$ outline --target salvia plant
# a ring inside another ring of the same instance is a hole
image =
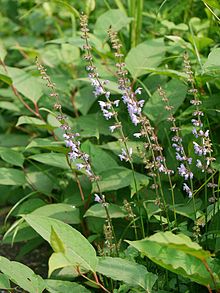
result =
[[[67,1],[35,1],[37,6],[30,8],[27,0],[17,4],[16,11],[27,11],[19,17],[31,25],[35,18],[45,24],[35,28],[45,34],[44,25],[48,28],[45,48],[41,45],[35,50],[18,43],[11,50],[16,53],[9,58],[6,51],[11,41],[7,39],[6,45],[0,44],[0,99],[2,128],[6,134],[0,134],[0,188],[2,195],[2,248],[0,259],[0,292],[119,292],[220,292],[220,249],[219,218],[220,214],[218,138],[219,118],[218,102],[220,54],[216,38],[210,31],[211,24],[218,37],[220,6],[217,1],[176,1],[176,9],[166,1],[144,1],[140,0],[124,1],[116,0],[114,4],[116,9],[111,9],[110,1],[87,1],[73,5]],[[49,28],[53,23],[43,22],[45,12],[50,20],[52,13],[57,13],[55,26],[60,35],[57,39]],[[64,30],[68,37],[64,37],[61,23],[65,24],[66,11],[71,12],[72,32]],[[190,10],[198,13],[204,8],[208,19],[192,17]],[[12,4],[3,1],[3,13],[7,16]],[[149,26],[147,34],[151,39],[140,43],[145,31],[144,25]],[[107,8],[93,23],[97,4],[100,10]],[[39,270],[31,260],[34,255],[43,266]],[[212,46],[217,44],[210,53],[205,46]],[[58,11],[56,5],[60,5],[64,11]],[[20,54],[24,58],[22,62],[18,62]],[[183,12],[183,2],[187,8]],[[1,32],[6,39],[6,31]]]

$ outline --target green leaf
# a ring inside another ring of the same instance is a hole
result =
[[[26,180],[25,181],[25,176],[23,172],[19,170],[11,168],[0,168],[0,185],[21,185],[25,184]]]
[[[86,115],[93,104],[96,101],[97,97],[93,94],[93,90],[92,90],[91,86],[85,86],[77,92],[75,99],[76,106],[79,111],[84,115]]]
[[[121,10],[117,9],[111,9],[106,12],[102,14],[98,18],[95,25],[94,30],[94,34],[99,36],[101,38],[105,38],[107,35],[107,31],[111,25],[113,31],[118,31],[122,28],[126,26],[130,23],[131,19],[132,18],[127,17]]]
[[[204,65],[204,69],[209,70],[220,70],[220,48],[216,48],[212,49],[212,50],[208,56],[208,58]]]
[[[50,176],[42,172],[28,172],[26,175],[28,181],[32,183],[34,185],[35,189],[45,194],[46,194],[50,195],[53,188],[55,184],[55,183]]]
[[[107,217],[106,214],[104,207],[103,208],[102,204],[95,204],[88,209],[84,215],[84,217],[92,217],[105,218]],[[108,204],[107,208],[111,218],[123,218],[127,216],[127,214],[123,208],[117,205],[113,204]]]
[[[136,47],[131,49],[128,54],[125,60],[126,64],[126,65],[132,76],[135,79],[140,76],[146,74],[146,72],[145,67],[152,68],[154,68],[158,66],[162,61],[164,57],[164,54],[166,50],[163,39],[159,38],[160,39],[149,40],[144,42],[140,44]]]
[[[17,122],[16,126],[23,125],[23,124],[27,124],[34,125],[39,127],[48,129],[52,129],[51,126],[48,125],[43,121],[37,118],[28,116],[20,116]]]
[[[26,146],[26,150],[33,148],[40,148],[54,151],[58,151],[66,153],[66,147],[63,147],[63,142],[59,141],[54,141],[54,139],[46,138],[38,138],[31,140],[31,142]]]
[[[20,93],[33,102],[37,102],[43,94],[42,88],[42,84],[40,83],[40,79],[32,76],[21,69],[11,67],[7,67],[8,74],[9,76],[12,80],[15,87]]]
[[[79,209],[72,205],[63,203],[56,203],[58,204],[53,204],[45,205],[36,209],[32,212],[32,216],[33,215],[45,216],[57,219],[66,223],[73,224],[79,224],[80,222],[80,220]]]
[[[47,279],[46,281],[45,279],[46,287],[47,291],[51,293],[68,293],[72,292],[77,293],[86,293],[90,292],[90,291],[81,285],[77,283],[67,281],[57,280]]]
[[[65,248],[63,243],[61,239],[59,237],[56,232],[53,228],[52,226],[51,229],[50,243],[55,253],[62,252],[60,253],[64,253],[65,252]]]
[[[51,233],[52,227],[63,244],[65,252],[61,253],[62,259],[66,259],[66,265],[71,265],[75,267],[75,268],[79,267],[79,269],[88,270],[95,272],[98,260],[96,256],[96,253],[94,248],[82,234],[72,227],[58,220],[43,216],[35,215],[31,214],[23,217],[29,225],[39,234],[47,241],[51,244]]]
[[[80,133],[81,138],[95,137],[99,140],[100,134],[109,135],[110,135],[109,126],[113,125],[112,124],[112,121],[107,121],[103,116],[101,113],[98,112],[94,114],[88,114],[85,116],[81,116],[70,121],[70,126],[75,129],[75,131]]]
[[[0,156],[2,159],[3,160],[11,164],[12,165],[22,167],[24,162],[24,157],[21,153],[11,149],[7,148],[0,147]]]
[[[157,264],[175,273],[189,278],[193,281],[206,286],[210,285],[213,289],[215,286],[212,279],[203,262],[206,262],[213,273],[218,289],[220,286],[220,278],[219,280],[220,266],[211,258],[211,254],[207,251],[204,251],[201,246],[197,243],[193,242],[190,238],[183,234],[176,235],[169,231],[167,232],[159,232],[149,237],[139,241],[126,241],[131,245],[137,249]]]
[[[113,168],[117,168],[118,166],[117,162],[104,150],[100,148],[100,147],[93,144],[88,140],[82,144],[82,150],[89,154],[91,160],[91,164],[93,167],[95,172],[98,174],[106,170],[112,169]],[[108,164],[105,163],[108,162]]]
[[[10,289],[11,287],[10,282],[7,276],[1,273],[0,274],[0,289]]]
[[[158,123],[167,119],[170,114],[166,109],[165,111],[165,104],[162,100],[162,98],[159,94],[157,90],[149,100],[145,103],[143,111],[150,119],[156,123]],[[172,113],[176,113],[174,112],[180,107],[184,100],[186,95],[187,89],[186,85],[182,82],[176,79],[172,79],[165,85],[164,89],[169,100],[169,105],[173,106]]]
[[[111,258],[113,257],[105,257],[103,258],[99,258],[99,264],[98,262],[97,272],[102,274],[113,279],[114,280],[118,280],[134,286],[139,286],[144,289],[147,291],[145,292],[151,292],[153,286],[157,279],[156,275],[147,271],[146,267],[142,265],[123,259],[117,257]]]
[[[19,107],[14,104],[15,103],[5,101],[1,101],[0,104],[0,108],[8,110],[15,112],[19,112],[20,111]],[[1,80],[1,76],[0,78]]]
[[[41,292],[45,289],[45,285],[44,281],[40,276],[35,274],[30,268],[18,262],[13,261],[9,261],[7,258],[0,256],[0,269],[4,274],[8,276],[11,281],[19,286],[28,292],[32,293]]]
[[[64,169],[70,169],[70,168],[67,162],[66,157],[64,154],[56,153],[52,153],[53,152],[49,153],[45,153],[33,155],[28,158],[31,159],[47,165],[56,167]]]
[[[12,83],[12,79],[6,74],[2,73],[1,69],[0,72],[0,80],[9,85],[13,84]]]
[[[142,150],[144,146],[143,142],[139,141],[128,141],[126,142],[128,149],[132,148],[133,152],[132,153],[132,158],[134,163],[142,163],[142,159],[140,157],[140,150]],[[109,142],[100,146],[101,148],[112,151],[114,154],[118,156],[120,153],[121,155],[122,147],[122,143],[118,141],[112,141],[114,142]]]
[[[132,170],[122,167],[118,167],[116,168],[108,169],[100,173],[101,180],[99,182],[100,189],[104,192],[108,191],[117,190],[123,188],[127,186],[131,186],[132,190],[132,195],[134,194],[136,190],[134,188],[134,180]],[[149,182],[148,177],[142,174],[135,172],[135,176],[137,183],[137,189],[140,190],[143,186],[147,186]],[[96,184],[93,183],[93,192],[99,192],[98,188],[97,188]]]

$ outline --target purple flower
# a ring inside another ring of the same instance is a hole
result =
[[[81,163],[77,163],[76,166],[77,170],[80,170],[84,168],[85,166],[85,165]]]
[[[198,138],[198,134],[196,128],[193,128],[192,133],[196,138]]]
[[[193,173],[191,171],[187,170],[187,169],[184,164],[181,164],[180,167],[177,168],[180,176],[184,177],[185,180],[192,179],[193,177]]]
[[[129,161],[130,157],[131,157],[133,152],[132,148],[129,148],[128,153],[129,151],[128,155],[127,152],[123,149],[122,148],[122,152],[123,153],[119,154],[119,157],[121,161],[126,160],[124,161]]]
[[[116,100],[112,103],[117,107],[119,106],[119,104],[120,100]]]
[[[111,126],[109,128],[112,133],[114,132],[114,130],[118,127],[115,125]]]
[[[132,123],[133,123],[136,127],[139,122],[140,124],[140,121],[137,116],[138,115],[136,115],[132,113],[130,116],[131,118]]]
[[[68,153],[70,160],[77,160],[75,159],[79,158],[79,153],[77,152],[71,151],[73,152],[69,152],[69,155]]]
[[[135,90],[135,94],[139,94],[139,95],[143,92],[141,91],[142,89],[143,88],[139,87]]]
[[[204,154],[205,155],[206,154],[206,150],[202,149],[204,148],[202,147],[198,144],[199,143],[193,142],[194,146],[194,150],[195,154],[200,155],[198,156],[202,156]]]
[[[183,190],[186,191],[187,195],[188,193],[189,198],[192,198],[192,192],[188,185],[185,183],[183,183]]]
[[[183,161],[184,159],[177,151],[176,153],[176,159],[179,161]]]
[[[191,158],[187,158],[188,165],[189,163],[191,166],[192,162],[192,158],[190,157]]]
[[[108,100],[110,96],[110,92],[108,90],[105,94],[105,96]]]
[[[191,121],[194,126],[201,127],[203,126],[202,122],[200,120],[192,119]]]
[[[94,199],[95,202],[102,203],[102,200],[98,194],[94,194],[95,198]]]

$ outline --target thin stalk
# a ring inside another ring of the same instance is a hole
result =
[[[115,118],[116,125],[118,125],[118,127],[121,138],[120,138],[123,143],[125,149],[128,157],[128,161],[129,161],[131,167],[132,173],[133,178],[138,201],[140,201],[140,197],[138,191],[136,178],[133,164],[131,156],[129,153],[129,149],[127,143],[126,144],[127,139],[126,138],[120,121],[119,121],[117,113],[114,108],[111,101],[107,96],[106,98],[107,102],[111,105],[111,110],[113,114],[114,120]],[[86,43],[85,49],[87,56],[92,56],[89,42],[88,37],[85,37],[85,45]],[[141,214],[141,208],[139,208],[141,223],[142,234],[143,238],[145,237],[144,224],[143,220],[143,216]],[[106,92],[98,76],[98,74],[95,74],[94,78],[95,78],[103,92],[103,94],[106,94]],[[88,61],[89,64],[91,68],[94,68],[95,67],[91,58]]]
[[[205,211],[206,209],[205,214],[205,230],[206,236],[205,235],[206,250],[208,246],[208,234],[207,236],[208,228],[208,200],[207,187],[207,183],[205,186]],[[207,179],[207,175],[205,171],[205,182]]]
[[[139,43],[142,29],[142,18],[143,4],[144,4],[143,0],[137,0],[137,4],[136,17],[136,33],[135,38],[136,36],[135,42],[136,47],[138,43]]]

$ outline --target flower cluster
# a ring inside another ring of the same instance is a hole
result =
[[[40,72],[42,79],[46,80],[47,81],[47,85],[51,90],[52,91],[50,95],[51,97],[55,97],[56,99],[56,104],[55,102],[54,107],[59,113],[57,116],[57,118],[60,123],[60,127],[64,132],[63,136],[65,141],[66,147],[70,149],[68,155],[70,162],[74,161],[76,162],[76,160],[83,161],[80,163],[76,163],[77,170],[84,170],[91,181],[98,180],[98,177],[93,173],[90,162],[89,161],[89,155],[83,152],[80,147],[80,141],[76,139],[80,136],[79,133],[74,133],[68,123],[67,118],[64,114],[63,114],[61,105],[59,101],[59,95],[56,91],[56,89],[55,85],[51,80],[49,76],[47,75],[46,70],[38,61],[38,59],[37,58],[36,63],[37,67]]]
[[[135,95],[140,94],[141,94],[141,88],[136,88],[138,89],[134,92],[130,91],[130,93],[129,94],[126,90],[124,93],[122,97],[124,104],[126,104],[130,118],[132,122],[136,127],[141,121],[140,117],[141,115],[142,109],[145,101],[143,100],[139,100],[138,102],[135,98]]]
[[[197,141],[193,141],[194,150],[195,154],[200,157],[201,157],[201,160],[197,158],[197,162],[196,166],[203,172],[206,170],[207,172],[212,173],[212,168],[210,167],[210,163],[216,159],[212,156],[213,149],[212,148],[212,144],[209,135],[209,130],[204,131],[203,128],[203,124],[201,118],[205,114],[201,111],[200,106],[202,103],[199,97],[198,91],[195,86],[195,82],[189,59],[187,53],[185,53],[184,56],[184,63],[185,71],[187,75],[187,81],[189,82],[190,86],[189,93],[194,97],[191,99],[191,103],[195,106],[195,110],[193,113],[194,118],[192,120],[193,128],[192,132]]]
[[[169,104],[169,100],[166,95],[165,91],[160,87],[159,86],[158,91],[158,92],[165,104],[165,109],[168,111],[169,115],[167,119],[172,125],[171,127],[171,131],[176,134],[172,137],[172,146],[175,150],[176,156],[176,160],[180,162],[180,164],[177,168],[179,175],[184,178],[185,181],[194,179],[193,178],[193,173],[190,168],[190,166],[192,163],[192,159],[191,157],[187,157],[182,143],[182,139],[180,135],[180,129],[181,128],[177,127],[175,118],[172,113],[173,107]],[[189,197],[192,197],[193,192],[192,188],[192,186],[190,190],[189,186],[185,183],[183,183],[183,190],[187,193]]]
[[[117,109],[119,106],[119,100],[110,101],[110,92],[105,90],[105,86],[110,82],[107,80],[102,81],[99,77],[96,67],[93,62],[93,57],[91,51],[91,47],[89,44],[89,38],[88,31],[89,33],[88,25],[87,16],[81,14],[81,25],[82,37],[85,41],[85,45],[82,47],[85,51],[84,59],[88,62],[86,69],[88,72],[88,76],[90,80],[91,85],[94,89],[93,93],[97,97],[104,95],[106,101],[99,100],[98,102],[104,117],[107,120],[114,118],[115,123],[108,128],[112,133],[117,130],[119,130],[121,136],[120,140],[124,143],[125,149],[119,158],[122,160],[126,160],[127,162],[128,157],[131,162],[131,153],[126,153],[127,148],[126,145],[126,138],[123,132],[121,123],[118,119]],[[141,101],[136,108],[130,110],[132,116],[132,110],[135,116],[135,111],[141,112],[140,111],[143,106]],[[123,64],[117,64],[118,72],[123,72],[124,75],[126,72],[122,70]],[[139,90],[136,92],[138,93],[141,91]]]

